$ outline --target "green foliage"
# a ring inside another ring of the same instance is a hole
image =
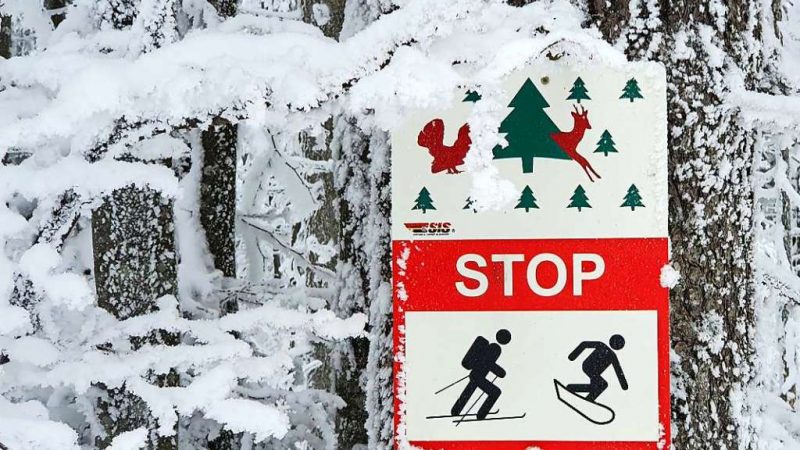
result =
[[[436,210],[433,204],[433,201],[427,188],[423,187],[420,192],[416,200],[415,199],[415,204],[412,208],[412,210],[422,210],[424,214],[428,210]]]
[[[635,99],[643,99],[638,83],[634,78],[627,81],[625,88],[623,89],[623,93],[620,97],[620,99],[630,99],[630,102],[634,102]]]
[[[591,100],[588,94],[588,90],[585,86],[584,81],[579,77],[574,81],[573,86],[570,90],[570,94],[567,98],[567,100],[576,100],[578,104],[583,100]]]
[[[615,147],[615,143],[610,133],[606,129],[602,134],[600,139],[597,144],[597,148],[593,153],[603,153],[605,157],[610,153],[616,153],[618,152]]]
[[[544,110],[550,106],[530,79],[526,79],[522,86],[508,106],[514,108],[501,123],[499,131],[506,134],[508,145],[504,148],[498,146],[493,149],[494,159],[521,158],[523,173],[533,173],[533,163],[534,157],[561,159],[571,159],[552,139],[551,134],[560,131]]]
[[[635,185],[636,184],[632,184],[628,189],[627,193],[624,198],[624,201],[621,207],[630,207],[632,211],[637,207],[645,207],[641,201],[642,199],[638,189]]]
[[[584,189],[581,185],[578,185],[574,191],[573,195],[570,199],[571,201],[567,208],[577,208],[580,213],[582,208],[592,208],[588,201],[588,198]]]
[[[539,207],[536,202],[536,198],[534,196],[531,188],[527,184],[522,192],[518,203],[515,209],[522,209],[524,208],[527,213],[532,209],[538,209]]]

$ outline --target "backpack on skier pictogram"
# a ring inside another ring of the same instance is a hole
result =
[[[490,344],[486,338],[479,336],[474,340],[466,354],[462,360],[461,365],[468,370],[473,370],[475,365],[483,359],[482,357],[486,352]]]

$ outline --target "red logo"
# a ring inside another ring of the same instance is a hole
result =
[[[416,236],[434,236],[450,235],[455,231],[450,222],[416,222],[412,223],[405,223],[404,226]]]

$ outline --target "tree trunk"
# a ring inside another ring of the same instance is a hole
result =
[[[357,312],[367,313],[367,292],[363,290],[363,259],[359,254],[360,250],[353,241],[353,226],[357,224],[346,201],[341,199],[342,187],[349,181],[345,179],[336,180],[335,171],[310,176],[308,182],[322,184],[323,192],[318,210],[314,213],[306,225],[308,234],[313,235],[319,242],[337,246],[340,250],[339,260],[333,259],[325,265],[334,270],[339,264],[343,271],[344,284],[335,303],[330,307],[340,317],[348,317]],[[359,445],[366,445],[368,441],[366,426],[368,415],[366,408],[366,396],[363,376],[366,370],[370,345],[368,339],[349,339],[331,348],[319,346],[317,356],[324,364],[314,375],[315,386],[333,391],[344,400],[345,406],[337,411],[335,422],[338,450],[349,450]],[[305,22],[318,26],[327,37],[338,39],[345,19],[345,0],[303,1],[303,17]],[[306,158],[313,160],[333,161],[336,156],[330,145],[342,145],[342,136],[335,129],[337,121],[341,120],[347,134],[352,133],[357,135],[357,129],[340,118],[335,118],[326,122],[325,127],[336,142],[327,141],[323,149],[314,150],[316,142],[306,137],[302,140]],[[351,163],[362,160],[368,152],[368,145],[356,149],[345,145],[341,150],[343,154],[353,156]],[[308,284],[314,286],[313,274],[309,274]],[[346,171],[350,164],[337,161],[337,166],[344,164]],[[316,255],[310,255],[312,261],[316,263]]]
[[[156,191],[129,186],[113,192],[92,215],[95,275],[98,305],[121,320],[156,311],[155,300],[162,296],[177,293],[177,278],[172,201],[164,198]]]
[[[302,2],[303,8],[303,18],[304,22],[318,26],[322,31],[325,36],[338,40],[340,34],[344,23],[346,0],[305,0]]]
[[[157,309],[156,300],[165,295],[177,295],[177,269],[174,234],[173,201],[162,197],[157,191],[129,186],[115,191],[103,200],[103,204],[93,212],[92,223],[95,278],[98,305],[120,320],[152,312]],[[105,449],[117,435],[144,426],[151,430],[156,428],[144,402],[123,388],[107,389],[98,401],[98,419],[108,435],[95,444]],[[176,344],[177,336],[167,333],[155,333],[151,338],[131,343],[135,349],[146,343]],[[149,448],[164,450],[177,448],[177,437],[156,437],[151,434]],[[172,373],[154,378],[154,383],[160,386],[178,386],[178,376]]]
[[[237,4],[237,0],[209,0],[209,2],[216,10],[219,15],[224,18],[228,18],[232,17],[236,15],[238,6]]]
[[[713,448],[733,450],[753,445],[742,438],[749,434],[748,424],[736,422],[740,412],[736,396],[742,392],[750,378],[753,356],[751,335],[754,318],[752,299],[754,276],[752,264],[753,238],[751,216],[753,210],[752,169],[754,139],[751,132],[738,126],[737,112],[722,104],[728,88],[725,77],[729,70],[741,70],[745,75],[749,89],[756,89],[753,80],[759,79],[764,72],[759,57],[761,34],[775,30],[761,30],[758,15],[762,4],[748,0],[726,1],[719,18],[704,0],[663,1],[634,4],[624,1],[590,0],[587,4],[589,16],[610,43],[620,40],[631,60],[652,59],[665,64],[668,80],[669,177],[670,234],[672,242],[672,264],[681,272],[681,282],[671,293],[672,347],[678,358],[673,360],[673,381],[672,418],[677,432],[673,438],[675,449]],[[710,30],[712,43],[727,53],[724,64],[714,65],[703,34]],[[674,49],[687,46],[693,54],[680,56]],[[657,10],[649,10],[647,5],[656,5]]]
[[[235,222],[236,214],[236,178],[238,126],[223,118],[216,117],[209,128],[202,133],[203,159],[200,191],[200,221],[205,232],[208,248],[213,258],[215,268],[221,271],[224,277],[236,278]],[[206,437],[208,450],[231,450],[238,449],[242,435],[223,428],[216,437],[210,439]],[[223,19],[237,15],[237,0],[210,0],[209,2]],[[239,308],[235,298],[219,306],[222,314],[237,312]]]
[[[61,12],[53,13],[51,15],[51,21],[54,27],[58,27],[59,24],[65,19],[66,15],[65,10],[68,4],[68,0],[45,0],[44,5],[45,9],[49,11],[61,9]]]
[[[120,320],[155,311],[157,307],[156,301],[160,296],[177,294],[177,263],[174,233],[173,200],[164,198],[154,189],[130,186],[116,190],[103,199],[103,203],[92,214],[92,228],[95,278],[98,305]],[[110,389],[100,385],[101,394],[97,403],[98,419],[107,435],[97,439],[96,445],[104,449],[120,434],[145,425],[149,431],[148,449],[169,450],[177,449],[177,433],[170,437],[158,437],[153,432],[157,426],[146,405],[141,399],[126,391],[125,387]],[[132,25],[136,12],[136,3],[132,0],[105,0],[102,19],[118,30]],[[157,332],[147,338],[134,340],[130,343],[135,349],[146,343],[177,344],[179,337],[171,333]],[[174,371],[167,374],[152,377],[152,383],[162,387],[179,385],[179,377]]]
[[[8,59],[11,58],[12,44],[11,38],[12,36],[12,17],[7,15],[0,15],[0,57]]]
[[[221,271],[225,277],[234,278],[236,274],[235,253],[236,174],[236,150],[238,130],[237,125],[218,117],[213,120],[211,126],[202,133],[203,159],[200,191],[200,220],[206,235],[209,250],[213,256],[215,268]]]
[[[390,147],[387,133],[375,130],[369,141],[368,163],[359,169],[366,174],[369,196],[364,199],[364,219],[354,226],[361,230],[360,245],[363,259],[358,263],[365,276],[366,307],[369,318],[369,333],[370,337],[366,370],[367,378],[366,395],[368,450],[390,450],[394,448],[393,361],[393,315],[391,281],[391,238],[390,234],[391,200]]]

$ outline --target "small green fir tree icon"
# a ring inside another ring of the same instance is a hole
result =
[[[423,214],[428,210],[436,210],[433,204],[433,201],[427,188],[423,187],[415,201],[415,204],[412,210],[422,210]]]
[[[636,207],[645,207],[641,201],[642,199],[638,189],[635,185],[636,184],[632,184],[628,189],[627,193],[624,198],[624,201],[621,207],[630,207],[633,212]]]
[[[603,153],[605,157],[610,153],[616,153],[618,152],[615,147],[615,143],[610,133],[606,129],[602,134],[600,139],[597,144],[597,148],[593,153]]]
[[[577,208],[580,213],[582,208],[592,208],[588,201],[584,188],[579,184],[574,191],[573,195],[570,199],[571,201],[567,208]]]
[[[470,90],[466,92],[465,98],[461,101],[466,102],[472,102],[474,103],[482,99],[482,97],[478,92],[473,90]]]
[[[477,213],[477,209],[475,209],[473,205],[474,205],[475,201],[469,197],[466,199],[465,206],[461,209],[466,210],[470,209],[474,212]]]
[[[567,98],[567,100],[576,100],[578,104],[583,100],[591,100],[588,94],[588,90],[585,86],[584,81],[579,77],[574,81],[573,86],[570,90],[570,94]]]
[[[638,83],[633,77],[632,79],[628,80],[621,96],[620,95],[620,99],[629,99],[631,103],[636,99],[643,99]]]
[[[536,202],[536,198],[534,197],[532,189],[527,185],[522,191],[519,202],[514,209],[525,209],[525,212],[529,212],[531,208],[532,209],[538,209],[539,207]]]

